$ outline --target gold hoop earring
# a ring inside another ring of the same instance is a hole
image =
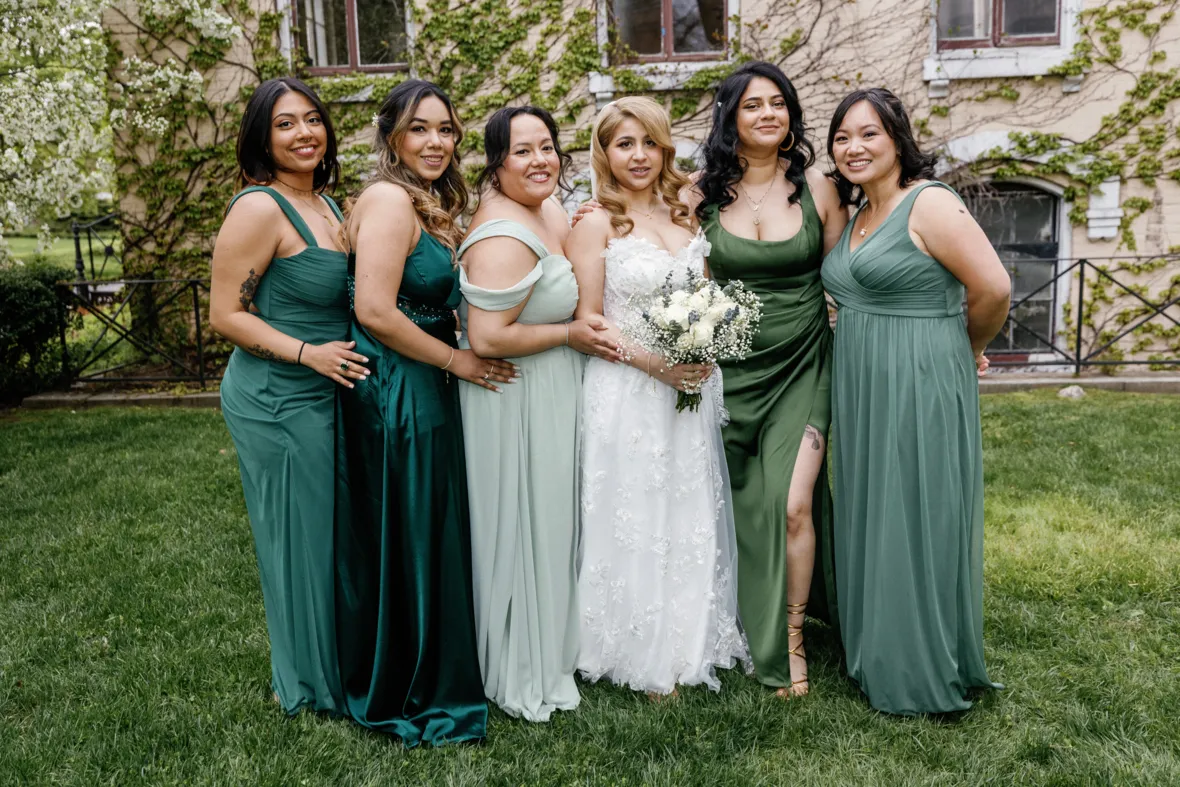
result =
[[[790,142],[785,148],[780,145],[780,151],[784,153],[790,152],[793,148],[795,144],[795,139],[793,133],[793,131],[789,131],[789,136]]]
[[[496,174],[493,174],[490,182],[492,187],[496,190],[500,190],[500,183]]]

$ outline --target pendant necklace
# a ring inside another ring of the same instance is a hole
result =
[[[763,203],[773,188],[776,178],[772,178],[768,187],[760,199],[756,202],[752,199],[744,186],[739,181],[738,185],[746,199],[750,205],[754,214],[753,224],[756,226],[760,225],[760,220],[758,212]]]

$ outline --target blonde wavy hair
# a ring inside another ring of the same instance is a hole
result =
[[[463,128],[446,93],[434,83],[416,79],[403,81],[388,94],[374,118],[376,167],[373,182],[387,182],[399,185],[408,193],[424,229],[454,252],[462,241],[463,231],[456,220],[468,207],[469,195],[460,167],[459,144],[463,135]],[[421,101],[430,96],[440,99],[447,108],[453,128],[455,149],[448,166],[437,180],[430,182],[424,181],[401,161],[398,150]],[[348,249],[348,218],[340,229],[344,248]],[[347,201],[345,210],[351,219],[352,198]]]
[[[595,198],[609,214],[612,227],[621,235],[631,232],[635,224],[626,214],[627,202],[623,195],[623,190],[612,173],[606,152],[620,124],[628,118],[638,121],[647,135],[663,152],[663,165],[653,188],[670,209],[673,222],[691,231],[692,227],[688,207],[679,199],[679,191],[691,182],[675,165],[675,152],[668,114],[660,104],[648,97],[636,96],[621,98],[611,102],[600,112],[591,137],[591,164],[596,180]]]

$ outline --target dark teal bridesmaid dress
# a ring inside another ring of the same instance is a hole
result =
[[[465,458],[457,379],[433,366],[410,359],[385,346],[353,318],[350,337],[358,343],[355,351],[369,358],[370,378],[342,394],[343,420],[339,454],[348,471],[340,475],[343,506],[338,531],[339,642],[342,677],[349,715],[365,726],[398,736],[406,746],[479,740],[485,737],[487,712],[476,647]],[[459,281],[450,250],[424,231],[405,263],[397,307],[424,331],[453,347],[456,343],[454,311],[460,302]]]
[[[334,713],[345,712],[337,659],[333,542],[339,385],[307,367],[263,359],[235,348],[220,387],[222,411],[236,448],[246,504],[254,537],[271,648],[272,686],[285,712],[293,714],[303,707]],[[260,317],[277,330],[314,345],[346,338],[349,328],[349,304],[346,284],[347,258],[342,252],[319,247],[307,224],[281,194],[268,187],[251,187],[239,193],[264,192],[273,197],[308,247],[294,256],[272,260],[259,284],[253,301]],[[325,195],[326,204],[340,217],[339,208]]]

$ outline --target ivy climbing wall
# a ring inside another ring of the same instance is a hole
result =
[[[684,155],[708,132],[712,89],[737,63],[754,57],[778,62],[797,86],[817,148],[822,149],[831,111],[845,92],[857,87],[887,85],[906,101],[925,146],[947,150],[944,178],[957,185],[988,179],[1019,178],[1053,188],[1069,206],[1068,249],[1072,257],[1157,256],[1109,263],[1148,300],[1175,299],[1180,290],[1180,137],[1176,128],[1180,94],[1180,0],[1063,0],[1071,45],[1051,64],[1017,76],[932,79],[932,7],[931,0],[731,0],[728,51],[715,63],[627,66],[609,40],[603,12],[595,0],[413,0],[412,72],[449,90],[469,131],[462,148],[468,172],[479,166],[482,150],[481,124],[492,111],[508,103],[532,102],[551,110],[583,169],[596,104],[618,95],[644,92],[666,103]],[[260,80],[293,71],[283,53],[297,44],[285,0],[115,0],[103,18],[109,38],[118,189],[124,214],[129,275],[206,275],[213,239],[233,186],[233,141],[242,106]],[[378,101],[406,72],[310,76],[295,69],[329,101],[341,139],[345,175],[337,197],[355,191],[369,166],[370,122]],[[1083,307],[1084,345],[1095,346],[1144,312],[1095,278]],[[1180,353],[1180,330],[1158,320],[1108,351],[1109,357],[1163,357]],[[1076,308],[1064,308],[1059,327],[1072,338]]]

